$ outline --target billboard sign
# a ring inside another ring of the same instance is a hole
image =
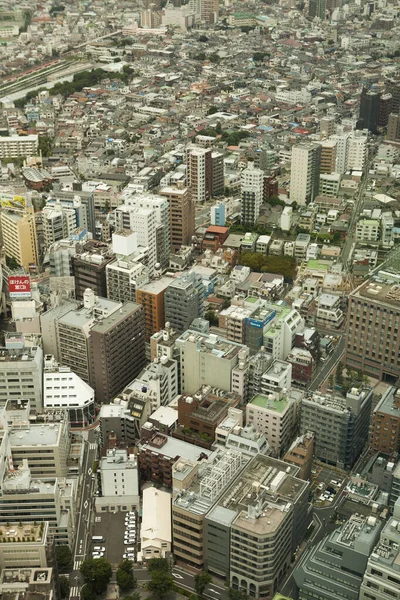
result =
[[[0,205],[4,208],[23,211],[26,207],[26,198],[22,196],[5,193],[0,195]]]
[[[10,298],[26,298],[31,296],[31,292],[30,277],[27,275],[18,275],[14,276],[8,276],[8,286],[9,290]]]

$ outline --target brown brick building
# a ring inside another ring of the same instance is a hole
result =
[[[149,283],[144,285],[136,290],[136,302],[142,305],[144,313],[145,329],[145,337],[146,341],[149,341],[151,336],[164,328],[165,322],[164,297],[166,289],[171,282],[171,278],[163,277],[162,278],[153,280]]]
[[[283,460],[295,466],[301,467],[298,476],[301,479],[306,480],[310,479],[311,475],[314,446],[314,434],[310,432],[297,438],[291,446],[284,456]]]
[[[400,451],[400,391],[391,386],[383,395],[373,412],[373,416],[370,443],[370,454],[382,453],[389,456]]]

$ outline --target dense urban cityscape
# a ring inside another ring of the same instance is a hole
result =
[[[400,3],[393,0],[1,0],[0,17],[0,600],[400,600]]]

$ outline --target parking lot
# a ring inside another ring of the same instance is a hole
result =
[[[95,519],[93,531],[93,536],[104,536],[104,542],[91,543],[90,550],[92,552],[94,546],[102,546],[106,548],[105,555],[109,561],[113,566],[117,566],[123,560],[123,556],[125,549],[128,545],[124,545],[125,523],[125,516],[127,513],[117,512],[119,513],[105,513],[100,513],[95,515]],[[137,547],[139,532],[138,528],[139,524],[136,518],[136,543],[130,543],[128,547]]]
[[[345,471],[319,463],[314,463],[312,472],[311,489],[314,495],[314,502],[319,506],[329,505],[332,501],[327,498],[323,499],[320,499],[321,495],[326,492],[328,487],[333,492],[337,493],[347,475]],[[331,493],[330,496],[335,496],[335,493]],[[333,481],[338,482],[334,484],[330,482]]]

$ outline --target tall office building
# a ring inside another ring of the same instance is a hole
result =
[[[182,332],[188,329],[194,319],[204,315],[204,300],[205,292],[202,277],[193,271],[181,275],[180,277],[172,281],[168,286],[165,292],[165,321],[170,323],[171,327],[178,332]]]
[[[389,387],[383,394],[373,411],[372,425],[370,437],[370,453],[375,455],[376,453],[392,456],[396,454],[400,451],[400,391],[393,387]]]
[[[347,170],[348,166],[348,160],[349,140],[351,136],[351,132],[345,132],[333,135],[331,139],[336,141],[336,161],[335,172],[340,174],[344,174]]]
[[[382,524],[375,516],[367,517],[356,515],[351,515],[350,519],[344,524],[311,548],[307,550],[304,558],[294,572],[294,579],[299,590],[299,600],[332,600],[339,598],[346,600],[358,600],[360,588],[369,557],[379,539]],[[326,560],[329,556],[333,560]]]
[[[211,198],[212,192],[212,179],[213,171],[212,152],[211,148],[202,148],[197,146],[189,145],[186,150],[186,164],[187,184],[190,190],[193,201],[197,203],[203,203]]]
[[[224,192],[224,155],[219,152],[213,151],[211,155],[212,169],[211,189],[211,193],[212,197],[221,196]]]
[[[391,113],[388,119],[388,123],[386,139],[390,141],[400,141],[400,114]]]
[[[150,277],[152,276],[157,262],[157,223],[155,210],[150,208],[142,208],[123,205],[118,207],[116,213],[118,227],[129,230],[137,235],[137,245],[146,249],[146,258],[145,263],[149,270]]]
[[[256,223],[260,213],[260,208],[263,201],[264,181],[264,174],[263,170],[255,168],[254,162],[250,161],[249,160],[247,168],[244,169],[241,174],[241,220],[242,224],[253,225]]]
[[[395,114],[399,114],[400,110],[400,79],[393,78],[389,78],[386,82],[385,89],[387,93],[391,94],[392,98],[392,112]]]
[[[179,250],[181,246],[190,245],[195,229],[195,214],[194,205],[191,196],[190,190],[187,186],[182,188],[169,186],[161,189],[160,194],[168,199],[169,207],[170,237],[170,244],[173,251]]]
[[[393,99],[391,94],[387,93],[381,95],[380,100],[378,116],[378,128],[385,128],[388,124],[389,115],[390,115],[392,111]]]
[[[367,129],[373,133],[377,133],[378,129],[378,123],[379,111],[381,96],[380,92],[371,90],[364,88],[361,93],[360,102],[359,118],[357,122],[357,129]]]
[[[368,435],[372,396],[372,389],[352,389],[346,394],[346,398],[325,395],[311,394],[301,400],[300,434],[311,432],[315,434],[315,443],[314,456],[319,460],[343,469],[348,469],[352,467],[363,448]]]
[[[90,240],[84,244],[80,253],[71,257],[72,273],[75,278],[75,294],[76,298],[82,300],[86,289],[90,288],[98,297],[106,297],[107,292],[106,275],[106,266],[114,260],[114,255],[107,244],[96,240]]]
[[[28,269],[30,265],[37,265],[38,261],[38,255],[36,229],[34,211],[32,207],[28,207],[22,211],[4,209],[0,209],[0,225],[2,241],[6,257],[14,258],[18,264]]]
[[[309,16],[313,18],[317,17],[321,19],[326,19],[327,0],[309,0]]]
[[[380,281],[366,281],[350,293],[348,301],[348,310],[346,328],[346,347],[345,362],[349,368],[360,370],[375,378],[395,384],[398,379],[400,371],[400,336],[396,335],[400,325],[400,297],[398,286],[390,282],[391,273],[387,273],[387,282],[383,272],[378,273]]]
[[[141,306],[135,303],[127,302],[117,311],[94,324],[90,331],[90,353],[92,386],[95,390],[97,403],[108,403],[119,393],[139,374],[145,363],[145,353],[144,342],[145,330],[143,310]]]
[[[304,205],[314,200],[319,192],[319,181],[321,157],[321,145],[312,143],[308,144],[304,143],[293,147],[292,151],[291,170],[290,193],[290,197],[292,201],[296,201],[300,205]]]

